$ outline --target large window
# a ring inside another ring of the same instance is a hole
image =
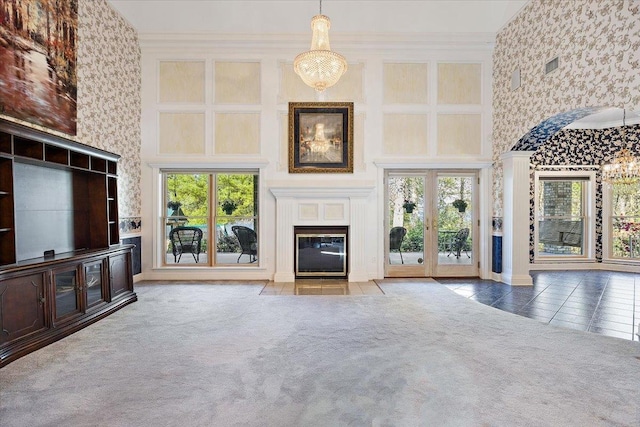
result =
[[[164,226],[163,265],[211,266],[216,265],[258,265],[258,173],[241,171],[209,172],[188,172],[166,171],[162,173],[163,180],[165,214],[162,219]]]
[[[623,259],[631,259],[640,260],[640,183],[633,184],[612,184],[610,189],[611,191],[611,215],[609,219],[610,239],[610,253],[612,258]]]
[[[540,173],[536,182],[536,258],[565,257],[590,257],[591,240],[592,216],[591,176],[577,176],[549,175]]]

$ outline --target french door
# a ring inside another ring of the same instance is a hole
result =
[[[424,277],[479,276],[478,261],[477,190],[478,174],[475,170],[461,172],[438,170],[426,171],[387,171],[385,178],[386,186],[385,277]]]

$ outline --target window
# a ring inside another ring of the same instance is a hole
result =
[[[258,173],[250,171],[198,172],[165,171],[161,174],[163,179],[165,214],[162,219],[164,226],[164,246],[162,251],[165,255],[163,265],[168,266],[182,265],[195,266],[234,265],[258,265]]]
[[[611,214],[609,220],[610,237],[609,241],[611,258],[640,260],[640,183],[633,184],[613,184],[610,186],[611,194]]]
[[[593,174],[588,172],[583,176],[564,175],[563,173],[538,172],[536,183],[536,258],[566,257],[586,257],[591,256],[592,246],[591,242],[593,234],[592,227],[593,198],[591,194]]]

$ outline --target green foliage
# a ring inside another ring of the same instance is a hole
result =
[[[248,173],[244,174],[223,174],[217,174],[217,198],[219,202],[217,209],[218,217],[223,216],[232,215],[235,217],[252,217],[257,215],[257,204],[253,201],[257,200],[257,177],[253,174]],[[224,203],[228,201],[233,202],[236,206],[232,213],[227,214],[224,209]],[[233,221],[229,219],[219,218],[218,223],[224,224]]]
[[[466,210],[467,206],[467,202],[461,199],[456,199],[452,204],[452,206],[458,210],[459,212],[463,212]]]
[[[423,252],[423,229],[424,225],[422,221],[418,221],[411,225],[413,226],[408,227],[406,235],[404,239],[401,247],[402,251],[413,252]]]
[[[167,201],[169,201],[181,203],[181,208],[185,216],[190,217],[206,217],[208,213],[209,174],[185,174],[177,173],[177,174],[167,174]]]

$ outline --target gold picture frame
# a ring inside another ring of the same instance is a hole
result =
[[[354,106],[353,102],[290,102],[289,107],[289,173],[353,173],[353,114]]]

